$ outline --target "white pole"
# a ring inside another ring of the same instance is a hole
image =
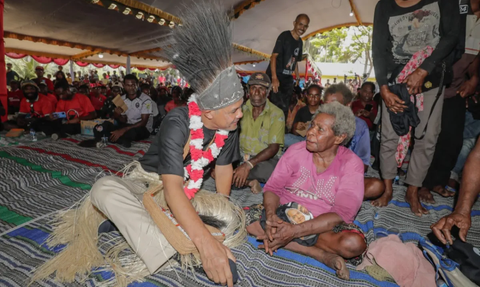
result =
[[[70,74],[72,78],[72,81],[74,81],[74,61],[72,60],[69,61],[70,65],[69,64],[70,68]]]
[[[131,72],[131,62],[129,54],[127,57],[126,70],[126,74],[130,74]]]

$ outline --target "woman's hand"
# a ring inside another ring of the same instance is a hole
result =
[[[404,105],[406,103],[400,99],[397,95],[393,93],[389,90],[388,86],[385,85],[381,87],[381,96],[385,103],[386,107],[390,110],[395,113],[402,112],[408,107]]]
[[[407,86],[408,91],[410,95],[416,95],[421,93],[422,91],[422,86],[424,82],[425,78],[428,74],[428,72],[420,68],[418,68],[412,73],[403,81]]]

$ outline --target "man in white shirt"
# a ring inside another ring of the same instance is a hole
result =
[[[124,87],[126,94],[122,96],[122,99],[128,108],[125,112],[119,106],[115,110],[113,117],[120,123],[119,128],[112,132],[109,138],[110,142],[116,142],[128,148],[131,146],[132,141],[137,141],[145,139],[149,137],[152,130],[153,120],[153,102],[149,96],[138,90],[138,80],[135,75],[129,74],[124,77]]]

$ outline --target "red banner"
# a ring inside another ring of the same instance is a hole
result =
[[[102,68],[106,66],[103,64],[92,64],[93,66],[97,68]]]
[[[32,56],[34,55],[30,56],[36,61],[39,63],[43,64],[47,64],[52,62],[53,60],[54,59],[47,57]]]
[[[8,53],[6,53],[6,57],[7,56],[10,58],[15,59],[19,59],[23,58],[27,56],[26,54]]]
[[[67,59],[62,59],[56,58],[58,59],[53,59],[53,62],[58,65],[62,66],[67,64],[70,61]]]
[[[80,62],[82,61],[77,61],[74,63],[81,67],[85,67],[89,65],[91,63]]]

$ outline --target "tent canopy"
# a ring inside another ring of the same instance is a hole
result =
[[[182,9],[188,9],[191,0],[45,0],[17,0],[5,2],[4,31],[6,53],[10,52],[94,63],[116,64],[125,65],[127,56],[130,56],[132,66],[155,68],[165,68],[170,65],[162,56],[160,49],[171,31],[182,22],[177,16]],[[240,64],[265,61],[269,57],[278,35],[283,31],[292,29],[295,16],[304,12],[310,16],[311,22],[304,39],[321,32],[342,26],[363,25],[370,25],[373,20],[374,6],[378,0],[331,0],[327,1],[309,0],[223,0],[226,6],[235,10],[232,16],[234,20],[234,62]],[[101,59],[97,55],[101,53],[105,57]]]

